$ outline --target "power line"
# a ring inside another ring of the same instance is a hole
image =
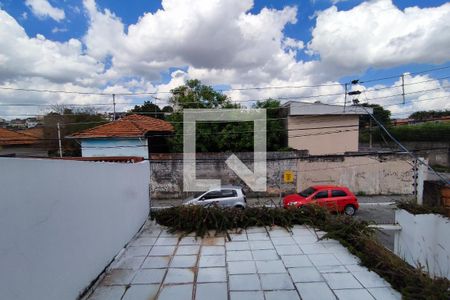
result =
[[[171,91],[140,92],[115,93],[95,92],[74,91],[60,90],[45,89],[27,88],[20,88],[4,86],[0,86],[0,89],[5,90],[32,92],[52,93],[73,94],[88,95],[107,96],[111,96],[114,94],[117,96],[142,96],[147,95],[168,94],[173,92]],[[272,89],[289,89],[306,88],[310,88],[332,86],[341,86],[344,84],[338,83],[333,83],[331,84],[301,85],[277,86],[248,87],[242,88],[217,89],[218,92],[231,91],[257,90]],[[385,80],[387,79],[398,78],[404,74],[400,74],[387,77],[365,80],[359,81],[359,83],[365,83]],[[446,66],[442,67],[436,68],[416,72],[411,72],[408,74],[414,75],[446,69],[450,68],[450,66]]]
[[[450,67],[450,66],[443,66],[445,67],[441,67],[424,70],[416,72],[409,72],[410,75],[416,75],[431,72],[447,69],[449,69]],[[398,78],[402,75],[404,74],[404,73],[402,74],[394,75],[386,77],[379,78],[373,79],[364,80],[358,81],[361,83],[366,83],[370,82],[381,81],[389,79]]]

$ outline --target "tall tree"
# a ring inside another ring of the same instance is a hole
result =
[[[171,91],[172,95],[170,101],[174,108],[174,112],[166,119],[174,124],[175,132],[173,137],[170,141],[172,152],[183,152],[183,109],[200,109],[239,108],[240,106],[232,103],[228,97],[216,91],[211,87],[203,84],[197,79],[186,81],[185,85],[176,88]],[[201,152],[218,152],[226,149],[230,151],[238,151],[244,149],[244,145],[248,139],[242,135],[250,133],[247,125],[241,122],[198,122],[196,125],[196,151]]]
[[[262,108],[266,109],[267,117],[267,151],[278,151],[287,148],[287,133],[283,116],[281,109],[281,105],[280,101],[275,99],[270,98],[263,101],[259,101],[253,106],[256,108]]]

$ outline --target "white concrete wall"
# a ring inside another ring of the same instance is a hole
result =
[[[363,192],[368,195],[393,194],[412,194],[414,190],[414,173],[412,165],[412,159],[408,157],[386,156],[388,157],[366,156],[358,156],[354,157],[343,157],[342,160],[336,159],[335,161],[329,160],[298,160],[297,189],[299,191],[312,185],[341,185],[349,187],[352,192],[357,193]]]
[[[82,139],[81,142],[82,157],[91,157],[114,156],[136,156],[141,157],[148,158],[148,142],[146,138],[138,139],[140,138],[130,139],[109,139]]]
[[[59,300],[74,299],[97,277],[112,259],[133,236],[145,221],[149,212],[149,195],[148,190],[149,162],[131,164],[11,158],[0,158],[0,299],[26,300],[33,299]]]
[[[396,221],[402,228],[401,231],[397,232],[395,237],[394,252],[410,264],[414,266],[421,265],[433,276],[450,278],[450,220],[439,215],[429,214],[414,215],[404,210],[397,210],[395,215]]]

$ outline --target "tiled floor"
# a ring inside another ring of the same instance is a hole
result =
[[[400,294],[391,288],[389,284],[376,274],[358,265],[358,260],[336,241],[330,240],[317,241],[317,237],[324,234],[302,226],[295,226],[291,233],[279,228],[267,231],[263,228],[254,228],[231,234],[232,241],[228,241],[223,237],[214,237],[199,239],[189,236],[180,239],[175,235],[170,234],[154,223],[148,223],[137,239],[133,240],[125,251],[110,267],[102,280],[87,298],[112,300],[127,299],[135,300],[162,299],[214,299],[218,300],[251,299],[271,300],[320,299],[401,299]]]

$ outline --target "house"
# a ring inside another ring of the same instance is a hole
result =
[[[317,103],[297,102],[291,101],[284,104],[286,120],[286,124],[288,140],[287,144],[291,148],[298,150],[308,150],[310,155],[319,155],[340,154],[358,151],[359,125],[359,116],[367,113],[363,108],[355,106],[349,106],[345,107],[337,105],[331,105],[318,102]],[[374,111],[370,108],[365,108],[371,113]]]
[[[27,118],[25,121],[26,128],[32,128],[36,127],[39,123],[37,119],[38,118]]]
[[[81,144],[82,157],[115,156],[136,156],[148,158],[150,153],[167,152],[166,137],[174,131],[173,127],[169,122],[151,117],[133,114],[112,122],[79,132],[67,137],[79,140]]]
[[[16,118],[18,119],[14,119],[9,122],[9,126],[10,128],[23,129],[27,128],[26,124],[26,120],[20,119]]]
[[[43,136],[39,135],[36,127],[32,134],[27,133],[27,130],[19,131],[14,131],[2,128],[0,128],[0,155],[27,156],[38,156],[45,157],[49,155],[43,146],[42,140]]]

